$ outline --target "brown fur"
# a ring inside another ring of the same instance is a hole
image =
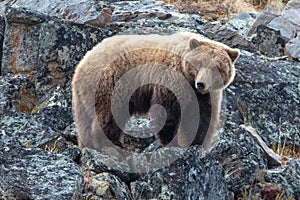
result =
[[[196,113],[190,103],[192,96],[184,93],[189,84],[197,98],[200,114],[196,137],[191,144],[202,144],[207,150],[211,145],[218,129],[220,107],[223,89],[231,82],[234,76],[234,63],[239,55],[239,51],[220,43],[205,39],[198,35],[191,33],[179,33],[168,36],[150,35],[137,35],[115,36],[104,40],[90,51],[86,55],[76,68],[72,84],[73,106],[75,120],[78,131],[78,140],[80,148],[86,146],[97,149],[110,142],[103,136],[103,132],[115,145],[122,146],[123,135],[122,130],[130,115],[137,114],[144,114],[150,111],[150,115],[153,120],[154,128],[157,132],[161,144],[166,145],[173,139],[178,131],[178,142],[180,146],[187,146],[186,135],[192,130]],[[138,89],[129,97],[130,101],[126,103],[126,97],[121,95],[112,102],[112,94],[120,94],[115,90],[123,92],[129,90],[132,84],[147,83],[152,74],[158,80],[163,80],[170,86],[175,86],[177,96],[172,92],[175,90],[154,83],[144,85]],[[138,68],[140,66],[145,66],[140,70],[135,70],[134,79],[126,79],[117,89],[116,85],[121,77],[130,70]],[[157,104],[162,105],[165,109],[167,122],[161,125],[164,113],[156,110],[151,111],[152,106]],[[187,81],[180,81],[169,71],[170,69],[183,75]],[[198,80],[206,84],[204,88],[197,88]],[[128,105],[128,115],[121,110]],[[116,115],[112,115],[112,106],[118,111]],[[164,69],[166,73],[159,72]],[[181,119],[181,115],[186,117]]]

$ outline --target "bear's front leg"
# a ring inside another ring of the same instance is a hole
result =
[[[205,137],[203,142],[203,146],[205,150],[209,150],[215,141],[217,140],[218,136],[217,132],[219,127],[219,123],[221,103],[223,94],[222,90],[220,90],[218,91],[210,92],[210,98],[211,110],[211,114],[210,121],[206,136]]]

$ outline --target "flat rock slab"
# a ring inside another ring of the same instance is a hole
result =
[[[299,61],[300,59],[300,32],[298,32],[296,38],[294,38],[287,43],[285,47],[285,54],[286,54],[292,58]]]
[[[0,199],[34,199],[38,200],[57,199],[65,200],[76,199],[80,199],[80,195],[83,185],[83,173],[81,168],[65,156],[48,152],[37,148],[23,148],[19,146],[6,145],[0,141]]]

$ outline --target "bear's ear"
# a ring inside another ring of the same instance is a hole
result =
[[[190,39],[189,44],[191,49],[194,49],[202,45],[201,44],[198,40],[197,40],[193,38],[194,39]]]
[[[231,49],[226,49],[226,51],[231,59],[233,63],[234,63],[239,56],[240,54],[240,50],[238,49],[233,49],[229,48]]]

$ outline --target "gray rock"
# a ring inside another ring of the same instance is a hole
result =
[[[212,22],[214,23],[210,23],[206,24],[204,28],[205,32],[205,36],[206,36],[211,39],[226,44],[231,47],[235,48],[239,48],[244,49],[250,51],[255,51],[256,49],[256,47],[249,41],[244,37],[238,34],[238,32],[230,29],[225,26],[222,26],[220,23],[216,22],[218,23]]]
[[[24,148],[14,145],[7,145],[0,141],[0,198],[9,200],[18,199],[38,199],[42,200],[49,199],[80,199],[83,186],[83,173],[80,167],[64,156],[48,152],[35,148]]]
[[[299,61],[300,59],[300,32],[298,32],[297,35],[297,37],[291,40],[286,44],[285,49],[285,54],[286,54],[292,58]]]
[[[131,117],[129,121],[126,125],[125,127],[124,148],[128,151],[137,152],[141,152],[156,140],[155,134],[154,134],[152,128],[151,130],[150,119],[148,118],[143,118]]]
[[[67,157],[68,157],[77,163],[79,163],[80,160],[81,150],[76,146],[71,145],[64,137],[60,136],[56,138],[43,144],[38,146],[38,147],[50,152],[54,152],[53,153],[65,155]]]
[[[279,30],[275,30],[264,25],[261,25],[257,27],[257,32],[256,36],[252,38],[252,42],[256,45],[259,52],[263,55],[270,57],[276,57],[284,55],[284,49],[285,45],[288,41],[288,39],[283,37],[280,32]]]
[[[38,0],[18,0],[16,1],[5,1],[5,3],[11,6],[18,7],[22,7],[34,12],[39,12],[49,16],[52,16],[82,24],[86,23],[87,24],[91,24],[102,27],[105,27],[108,22],[109,22],[113,9],[107,7],[103,1],[73,0],[61,1],[63,0],[55,0],[51,1],[47,0],[46,1]],[[111,9],[110,11],[106,9]]]
[[[109,5],[115,7],[114,12],[111,21],[108,25],[108,29],[119,34],[149,34],[153,33],[158,34],[168,34],[173,33],[179,31],[188,31],[192,32],[201,31],[198,29],[201,29],[197,22],[195,18],[189,15],[180,13],[176,7],[172,5],[167,4],[162,1],[147,0],[149,1],[125,1],[115,2]]]
[[[51,141],[56,138],[59,137],[59,134],[48,127],[43,125],[30,116],[27,115],[14,110],[11,110],[11,112],[6,114],[6,116],[2,117],[0,122],[0,126],[2,131],[0,135],[6,135],[11,138],[15,138],[22,146],[26,146],[37,147],[41,145],[43,145],[50,141]]]
[[[229,195],[224,178],[224,173],[222,168],[217,161],[204,157],[202,148],[195,146],[187,149],[181,157],[169,165],[152,173],[147,174],[139,180],[131,183],[132,194],[134,199],[212,199],[228,199]]]
[[[215,145],[208,156],[212,159],[217,159],[222,165],[225,172],[225,179],[227,184],[228,190],[233,192],[238,193],[245,188],[251,186],[255,180],[257,171],[268,168],[266,157],[264,153],[260,148],[253,140],[250,136],[246,131],[240,129],[237,124],[226,123],[223,129],[220,133],[221,137],[219,141]]]
[[[64,21],[22,8],[7,7],[5,12],[7,19],[6,29],[4,37],[3,54],[1,72],[2,76],[10,73],[27,75],[35,82],[36,92],[38,97],[42,96],[53,87],[60,85],[66,87],[72,76],[76,65],[80,61],[84,54],[107,35],[103,30],[86,25],[81,24],[77,24],[73,22]]]
[[[49,91],[42,97],[40,98],[31,112],[36,119],[43,124],[48,126],[57,131],[63,131],[65,128],[73,123],[73,118],[71,106],[71,85],[70,87],[69,85],[67,89],[63,90],[59,84],[56,88],[53,88]]]
[[[241,51],[241,55],[236,64],[236,76],[233,83],[226,89],[221,113],[223,122],[221,130],[219,131],[220,139],[211,152],[211,157],[218,159],[223,166],[228,187],[229,190],[235,193],[235,197],[240,196],[241,189],[252,188],[252,195],[261,192],[252,187],[256,180],[257,174],[260,170],[272,167],[268,162],[266,156],[258,145],[253,140],[247,131],[241,129],[239,125],[248,122],[240,116],[248,117],[247,113],[254,117],[250,119],[260,119],[255,122],[251,121],[251,125],[260,123],[260,134],[267,143],[268,139],[272,134],[277,142],[279,138],[274,136],[278,133],[279,123],[271,119],[276,116],[281,116],[289,121],[281,120],[289,128],[298,126],[299,123],[293,121],[291,116],[286,113],[294,112],[298,112],[299,103],[297,104],[299,97],[299,86],[300,66],[298,62],[294,62],[283,60],[271,60],[253,53]],[[247,106],[237,105],[237,101],[247,95]],[[280,83],[287,85],[285,89],[279,91],[272,87]],[[273,132],[267,128],[271,125],[275,127]],[[291,138],[295,137],[291,133]],[[297,130],[296,135],[300,132]],[[258,114],[257,110],[261,111]],[[270,121],[265,120],[270,119]]]
[[[2,96],[7,100],[4,100],[4,101],[7,107],[3,109],[5,109],[9,111],[9,109],[13,108],[19,111],[26,113],[31,113],[32,110],[36,103],[37,99],[34,82],[28,77],[26,76],[16,75],[12,75],[14,76],[6,76],[0,79],[3,81],[2,92]]]
[[[269,170],[264,174],[264,178],[266,182],[281,184],[283,186],[284,190],[284,197],[291,197],[295,199],[299,199],[300,197],[300,164],[299,160],[292,160],[290,164],[282,169],[274,170]]]
[[[0,103],[1,107],[0,112],[1,113],[0,118],[1,136],[5,135],[8,137],[13,138],[19,143],[24,146],[30,146],[35,147],[46,144],[47,142],[51,141],[59,136],[59,132],[56,132],[46,124],[42,123],[32,116],[25,113],[30,113],[33,106],[36,100],[34,84],[28,78],[18,75],[13,76],[6,76],[0,79],[0,89],[1,93],[0,98]]]
[[[259,89],[264,86],[271,85],[279,83],[285,83],[292,82],[296,83],[299,82],[300,70],[300,65],[298,62],[294,62],[283,60],[271,60],[267,59],[263,56],[257,54],[251,53],[245,51],[241,51],[241,55],[237,61],[236,65],[236,75],[234,80],[232,84],[226,89],[224,94],[223,101],[222,120],[237,126],[244,123],[243,119],[241,118],[241,114],[237,105],[238,98],[246,93],[250,94],[255,89]]]
[[[83,195],[84,199],[116,199],[121,199],[128,200],[132,199],[128,186],[118,178],[118,177],[108,173],[102,173],[94,175],[92,174],[94,173],[86,173],[85,177],[86,185],[85,183],[84,193]]]
[[[63,132],[62,131],[62,135],[65,139],[66,137],[66,140],[73,143],[73,144],[77,144],[77,132],[75,123],[74,121],[71,125],[67,126]]]
[[[296,29],[295,28],[290,22],[286,21],[280,17],[276,17],[278,18],[274,18],[267,26],[272,29],[280,32],[281,36],[284,38],[289,40],[295,37],[296,33]]]
[[[266,25],[270,22],[275,18],[279,16],[280,16],[281,13],[277,10],[268,8],[265,12],[260,15],[254,23],[250,30],[249,29],[248,36],[252,36],[253,34],[257,34],[256,33],[258,26],[262,25]]]
[[[294,25],[298,32],[299,30],[300,32],[300,2],[297,0],[289,0],[289,1],[282,14],[283,19],[284,19]]]
[[[226,22],[225,26],[230,29],[234,31],[236,31],[242,36],[247,37],[249,34],[250,28],[252,27],[256,20],[261,14],[259,13],[252,13],[245,12],[237,14],[234,18],[233,18]]]
[[[86,148],[83,149],[83,154],[81,160],[82,165],[88,169],[97,173],[108,172],[117,176],[126,183],[131,183],[131,187],[133,198],[145,199],[154,198],[165,199],[173,198],[178,199],[185,198],[196,199],[194,198],[211,199],[226,199],[226,196],[229,195],[226,185],[222,168],[214,159],[204,157],[203,151],[201,147],[194,147],[186,149],[174,148],[162,148],[147,154],[148,155],[135,153],[127,155],[123,155],[114,149],[107,147],[100,152]]]
[[[10,84],[4,78],[0,78],[0,118],[4,116],[11,108],[11,105],[9,97],[9,86]]]
[[[4,17],[0,16],[0,67],[1,65],[2,57],[2,53],[3,43],[4,37],[5,25],[5,21]],[[1,69],[0,71],[0,77],[1,75]]]
[[[99,173],[108,172],[117,176],[123,181],[125,182],[129,182],[133,179],[135,178],[132,173],[127,173],[131,171],[130,166],[127,161],[125,156],[119,151],[114,148],[106,147],[101,150],[102,151],[98,151],[88,148],[83,148],[82,151],[81,161],[81,165],[89,170],[96,172],[94,173]]]
[[[245,124],[250,124],[254,127],[269,146],[273,143],[288,144],[294,144],[298,146],[300,145],[300,111],[299,113],[300,93],[299,82],[278,82],[278,84],[267,85],[267,86],[249,92],[243,95],[239,99],[238,104],[240,104],[240,111],[243,116]]]
[[[248,36],[256,36],[252,40],[254,44],[258,46],[258,50],[259,50],[261,54],[271,57],[281,56],[285,55],[283,50],[287,42],[295,37],[296,33],[300,30],[299,22],[300,14],[300,5],[298,1],[293,1],[293,0],[288,3],[286,7],[282,13],[280,11],[272,9],[268,9],[262,14],[258,18],[248,33]]]
[[[284,60],[277,60],[267,59],[266,57],[244,51],[242,51],[241,55],[237,61],[236,65],[236,76],[232,85],[232,86],[237,87],[241,85],[248,86],[251,88],[259,88],[265,86],[269,84],[273,84],[285,82],[298,82],[300,73],[300,62],[295,62]],[[244,93],[243,91],[237,95]]]

